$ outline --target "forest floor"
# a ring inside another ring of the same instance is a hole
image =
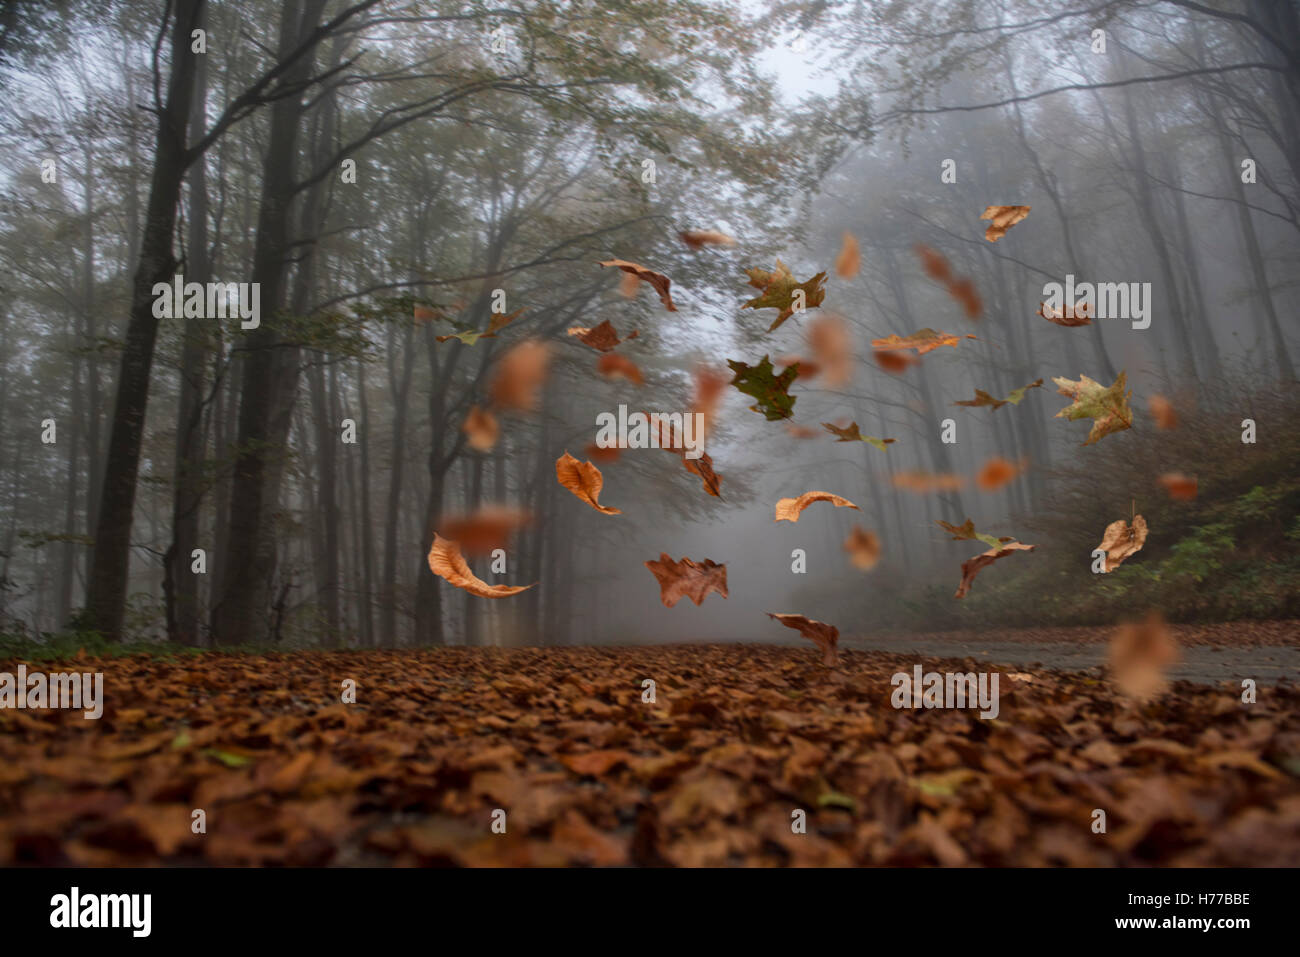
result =
[[[0,709],[0,864],[413,865],[1300,865],[1300,687],[1261,682],[1257,703],[1242,704],[1240,681],[1206,685],[1183,681],[1143,706],[1116,695],[1100,669],[1000,668],[974,660],[855,649],[850,641],[837,668],[828,671],[813,648],[749,645],[216,654],[71,659],[27,667],[105,674],[101,719],[85,720],[81,711]],[[890,677],[919,663],[929,672],[1000,671],[998,715],[987,721],[975,710],[892,708]],[[505,811],[505,834],[492,832],[495,809]],[[339,700],[347,681],[355,681],[356,703]],[[654,680],[655,702],[642,701],[644,679]],[[1105,811],[1105,833],[1094,833],[1095,811]],[[194,834],[195,810],[202,810],[205,830]],[[806,812],[806,834],[791,827]]]

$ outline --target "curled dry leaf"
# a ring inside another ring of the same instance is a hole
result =
[[[474,346],[480,339],[495,338],[498,331],[516,320],[526,309],[522,308],[508,314],[493,314],[490,320],[488,329],[481,332],[463,331],[448,335],[435,337],[437,342],[442,343],[454,338],[469,346]]]
[[[461,428],[467,437],[467,443],[475,450],[485,452],[492,450],[499,438],[500,430],[497,420],[489,411],[482,409],[477,405],[472,405]]]
[[[839,633],[837,627],[799,615],[778,613],[766,613],[772,618],[787,627],[797,630],[805,637],[813,641],[822,652],[822,663],[829,668],[837,664],[837,649]]]
[[[852,342],[847,323],[840,316],[821,316],[808,324],[807,341],[816,363],[820,368],[824,384],[830,388],[837,388],[848,383],[852,377],[854,360]],[[801,369],[800,376],[808,376],[807,372]]]
[[[644,378],[640,369],[635,362],[618,353],[606,353],[599,358],[596,369],[607,378],[622,377],[636,385],[644,385]]]
[[[428,558],[430,567],[434,574],[472,595],[485,598],[502,598],[511,596],[535,587],[536,583],[524,586],[490,585],[475,576],[462,556],[459,545],[454,541],[442,538],[436,533]]]
[[[1132,423],[1132,411],[1127,400],[1133,391],[1125,392],[1126,372],[1121,371],[1112,387],[1105,387],[1083,374],[1077,382],[1061,377],[1053,377],[1059,393],[1073,399],[1072,404],[1057,413],[1055,417],[1064,417],[1071,421],[1083,418],[1091,418],[1095,421],[1088,437],[1083,445],[1093,444],[1107,435],[1130,428]]]
[[[975,389],[975,398],[971,400],[959,400],[953,404],[968,407],[975,407],[990,406],[994,411],[1007,404],[1018,405],[1024,398],[1028,389],[1041,387],[1044,381],[1040,378],[1034,382],[1014,390],[1004,399],[998,399],[981,389]]]
[[[1041,302],[1036,314],[1059,326],[1072,327],[1084,326],[1091,324],[1090,308],[1087,302],[1080,306],[1063,305],[1058,308],[1047,308],[1045,303]]]
[[[1149,397],[1149,408],[1158,428],[1167,430],[1176,428],[1178,424],[1178,417],[1173,405],[1169,400],[1162,395],[1156,394]]]
[[[603,476],[597,467],[589,462],[580,462],[566,451],[556,462],[556,474],[559,484],[596,510],[605,514],[621,514],[621,509],[600,505],[599,498],[603,485]]]
[[[568,335],[576,338],[582,343],[602,352],[607,352],[613,349],[621,343],[638,337],[638,331],[634,330],[624,339],[620,339],[614,327],[609,320],[605,320],[595,327],[590,328],[582,327],[570,327],[567,331]]]
[[[893,477],[892,482],[895,487],[918,494],[930,494],[948,491],[955,491],[964,488],[966,481],[962,476],[951,474],[938,474],[919,471],[906,471],[897,473]]]
[[[593,442],[585,446],[584,453],[589,461],[609,464],[616,462],[620,459],[622,450],[617,447],[604,448]]]
[[[686,457],[687,450],[681,436],[671,422],[663,418],[649,418],[649,413],[645,413],[649,421],[657,423],[659,443],[659,447],[679,457],[687,471],[700,477],[705,491],[712,496],[720,498],[720,486],[722,477],[715,472],[711,456],[706,452],[702,452],[698,458],[692,459]]]
[[[442,519],[442,531],[448,539],[458,544],[464,554],[473,556],[490,554],[494,549],[506,547],[510,536],[531,521],[531,515],[528,511],[514,507],[501,505],[487,505],[465,515],[449,516]]]
[[[706,245],[734,246],[736,242],[735,238],[719,231],[713,230],[691,230],[679,232],[679,238],[688,246],[693,249],[699,249]]]
[[[1103,572],[1108,573],[1118,567],[1129,557],[1141,550],[1148,536],[1148,526],[1143,516],[1137,515],[1133,518],[1131,527],[1123,518],[1111,523],[1106,527],[1101,543],[1096,547],[1106,553]]]
[[[957,600],[963,598],[968,594],[974,579],[981,570],[1001,558],[1011,554],[1016,551],[1031,551],[1035,549],[1036,545],[1026,545],[1015,541],[1011,541],[966,560],[962,565],[962,580],[954,596]]]
[[[670,291],[671,281],[667,276],[649,269],[638,264],[619,259],[605,260],[598,264],[603,267],[615,267],[638,280],[644,281],[654,288],[660,299],[668,311],[677,311],[672,302]],[[625,279],[623,289],[627,288]]]
[[[822,271],[803,283],[798,283],[786,265],[777,259],[776,268],[771,273],[756,269],[748,271],[750,284],[761,290],[761,295],[744,303],[741,308],[772,308],[780,310],[778,315],[769,328],[769,333],[781,325],[800,308],[808,309],[820,306],[825,296],[824,283],[827,275]]]
[[[724,599],[728,597],[725,564],[719,564],[707,559],[699,563],[686,558],[674,562],[667,553],[661,553],[659,559],[644,563],[658,581],[661,589],[661,600],[666,607],[672,608],[682,596],[689,597],[698,607],[710,591],[717,591]]]
[[[1031,209],[1031,206],[999,206],[989,205],[981,215],[980,220],[991,220],[991,224],[986,228],[985,239],[991,242],[995,242],[1007,233],[1009,229],[1026,218]]]
[[[835,260],[834,267],[837,275],[841,278],[847,279],[855,277],[860,269],[861,259],[858,241],[852,234],[846,231],[843,235],[841,248]]]
[[[551,348],[546,344],[532,339],[518,344],[505,353],[499,361],[489,392],[492,403],[498,408],[528,411],[536,407],[538,392],[546,378]]]
[[[949,533],[953,540],[977,540],[995,548],[1013,540],[1011,537],[998,537],[976,532],[972,519],[967,518],[961,526],[956,526],[941,520],[936,520],[936,523]]]
[[[996,491],[1012,481],[1027,469],[1027,461],[1023,459],[1018,463],[1014,463],[1002,457],[994,456],[987,461],[976,476],[975,481],[978,488],[984,491]]]
[[[827,501],[832,503],[835,507],[847,507],[858,510],[858,506],[847,499],[829,492],[819,491],[809,491],[795,498],[782,498],[776,503],[774,521],[783,521],[797,522],[803,510],[815,502]]]
[[[1109,645],[1109,663],[1115,684],[1122,694],[1140,701],[1145,701],[1163,692],[1168,687],[1164,672],[1167,666],[1178,661],[1180,656],[1177,644],[1158,612],[1152,611],[1143,622],[1122,624],[1114,633]]]
[[[1187,476],[1181,473],[1165,473],[1158,478],[1158,482],[1167,492],[1172,499],[1184,501],[1194,500],[1198,493],[1198,479],[1194,476]]]
[[[871,570],[878,563],[881,553],[881,546],[878,536],[873,532],[856,525],[852,529],[843,546],[854,566],[864,571]]]
[[[882,351],[913,349],[920,356],[943,346],[957,347],[964,336],[939,332],[927,327],[907,337],[893,335],[872,341],[872,345],[875,350]],[[975,335],[965,334],[964,339],[977,339]]]
[[[853,421],[847,428],[837,426],[831,423],[822,423],[824,429],[838,437],[836,442],[861,441],[872,445],[882,451],[887,451],[887,445],[897,441],[892,438],[881,438],[861,435],[859,425]]]

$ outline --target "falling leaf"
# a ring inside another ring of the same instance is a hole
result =
[[[1072,327],[1084,326],[1091,324],[1090,306],[1086,303],[1079,307],[1064,305],[1058,308],[1048,309],[1045,303],[1041,302],[1036,314],[1059,326]]]
[[[667,276],[634,263],[619,259],[614,259],[607,261],[602,261],[598,264],[604,267],[615,267],[621,270],[626,274],[648,283],[654,288],[662,302],[668,311],[677,311],[672,302],[670,291],[671,281]]]
[[[935,520],[937,524],[949,532],[953,540],[978,540],[994,548],[1000,547],[1006,543],[1012,541],[1012,537],[996,537],[986,534],[979,533],[975,530],[972,518],[967,518],[962,526],[956,526],[941,520]]]
[[[1195,500],[1198,493],[1198,479],[1194,476],[1189,477],[1181,473],[1165,473],[1158,478],[1158,482],[1167,492],[1172,499],[1183,501]]]
[[[657,561],[645,561],[645,566],[653,573],[661,588],[661,600],[666,607],[672,608],[682,596],[689,597],[698,607],[710,591],[717,591],[724,599],[728,597],[725,564],[719,564],[707,559],[699,564],[685,557],[679,561],[672,560],[667,553],[662,553]]]
[[[766,613],[772,618],[785,626],[799,631],[803,636],[812,640],[823,654],[822,664],[828,667],[834,667],[837,662],[837,648],[839,632],[837,627],[799,615],[776,613]]]
[[[809,427],[797,425],[793,423],[788,423],[786,427],[787,433],[791,436],[797,439],[803,440],[815,438],[822,434],[819,430]]]
[[[464,554],[472,556],[490,554],[494,549],[507,547],[509,536],[532,521],[529,511],[513,507],[500,505],[487,505],[465,515],[447,516],[440,521],[441,531],[449,539],[458,544]]]
[[[705,436],[712,430],[724,390],[731,383],[727,372],[701,364],[694,369],[694,393],[690,412],[703,415]]]
[[[1027,545],[1013,541],[991,549],[967,560],[962,565],[962,580],[954,596],[957,600],[963,598],[968,594],[974,579],[979,571],[1001,558],[1011,554],[1016,551],[1031,551],[1035,549],[1036,545]]]
[[[620,509],[601,505],[598,500],[603,484],[603,476],[597,467],[589,462],[581,463],[566,451],[556,462],[556,474],[559,484],[596,510],[605,514],[622,514]]]
[[[719,231],[713,230],[694,230],[678,232],[679,238],[688,246],[693,249],[699,249],[706,245],[713,245],[732,246],[736,244],[735,238]]]
[[[1109,663],[1116,686],[1124,694],[1139,701],[1145,701],[1163,692],[1168,687],[1164,672],[1167,666],[1178,661],[1180,656],[1177,644],[1158,612],[1152,611],[1142,623],[1124,623],[1114,632],[1109,645]]]
[[[913,248],[921,262],[923,271],[932,279],[943,284],[950,296],[962,306],[968,318],[977,319],[982,311],[982,301],[970,277],[954,277],[945,258],[935,250],[923,244],[918,244]]]
[[[954,403],[956,405],[970,407],[990,406],[994,411],[1006,404],[1018,405],[1024,398],[1028,389],[1041,387],[1044,381],[1040,378],[1034,382],[1014,390],[1004,399],[997,399],[981,389],[975,389],[975,398],[971,400],[961,400]]]
[[[823,382],[826,387],[834,389],[847,384],[852,377],[854,360],[851,336],[846,322],[838,316],[822,316],[809,323],[807,330],[807,340],[815,361],[820,367]],[[800,376],[809,374],[801,369]]]
[[[473,449],[483,452],[487,452],[493,449],[499,437],[500,429],[497,420],[489,411],[482,409],[477,405],[472,405],[462,426],[462,431],[467,435],[467,442]]]
[[[965,277],[960,277],[949,283],[947,287],[950,296],[962,306],[968,319],[978,319],[982,311],[982,301],[972,279]]]
[[[784,370],[777,376],[769,357],[765,355],[759,363],[752,367],[738,360],[727,360],[728,365],[735,374],[731,382],[741,393],[754,397],[758,401],[748,408],[764,415],[770,421],[791,418],[796,397],[790,396],[787,390],[799,375],[799,366],[795,364]]]
[[[649,420],[657,423],[660,448],[678,456],[687,470],[701,478],[703,487],[709,495],[720,498],[720,485],[723,478],[714,471],[712,457],[705,451],[697,458],[687,458],[683,438],[669,420],[662,418]]]
[[[917,471],[905,471],[894,474],[892,481],[894,486],[917,494],[928,494],[947,491],[957,491],[965,486],[966,480],[961,476],[950,474],[936,474]]]
[[[847,507],[858,510],[858,506],[847,499],[834,494],[822,491],[809,491],[795,498],[782,498],[776,503],[774,521],[783,521],[798,522],[800,515],[805,508],[816,502],[829,501],[836,507]]]
[[[791,272],[781,261],[777,259],[776,268],[770,274],[759,270],[749,270],[750,284],[762,289],[762,294],[744,303],[741,308],[774,308],[779,310],[779,314],[767,331],[773,331],[785,322],[794,312],[797,305],[797,291],[802,291],[804,308],[820,307],[825,295],[824,283],[827,273],[818,273],[804,283],[798,283]],[[759,285],[760,279],[766,279],[766,283]]]
[[[977,475],[975,480],[977,487],[984,491],[996,491],[1015,479],[1025,471],[1027,463],[1023,459],[1017,464],[999,456],[995,456],[988,459]]]
[[[870,444],[883,451],[887,451],[887,445],[897,441],[892,438],[881,438],[861,435],[858,424],[854,422],[846,428],[839,427],[831,423],[822,423],[824,429],[838,437],[836,442],[861,441]]]
[[[860,268],[861,260],[858,241],[852,234],[846,231],[843,235],[841,248],[835,260],[834,266],[836,273],[840,278],[849,279],[857,275]]]
[[[1149,398],[1149,408],[1158,428],[1163,429],[1175,429],[1178,424],[1178,417],[1173,405],[1169,400],[1162,395],[1156,394]]]
[[[530,340],[518,344],[504,354],[498,363],[496,373],[489,392],[493,404],[499,408],[531,411],[537,404],[537,394],[546,378],[550,354],[549,345],[538,341]]]
[[[522,586],[490,585],[475,576],[462,556],[458,543],[441,537],[435,533],[434,540],[428,558],[431,571],[454,586],[478,597],[491,598],[503,598],[528,590],[537,584]]]
[[[624,298],[634,298],[642,282],[635,273],[627,272],[620,273],[619,292]]]
[[[872,569],[878,563],[881,553],[881,544],[876,534],[859,526],[855,525],[843,545],[844,549],[849,555],[851,563],[856,567],[864,571]]]
[[[617,447],[604,448],[593,442],[588,444],[584,449],[584,453],[588,459],[594,462],[598,462],[608,464],[614,463],[620,459],[622,450]]]
[[[1071,421],[1083,418],[1093,418],[1094,422],[1088,438],[1082,445],[1091,444],[1110,434],[1131,428],[1132,412],[1128,402],[1131,390],[1125,393],[1126,372],[1120,372],[1114,384],[1107,388],[1083,375],[1077,382],[1061,377],[1054,377],[1059,393],[1073,399],[1072,404],[1056,414],[1056,417],[1064,417]]]
[[[568,335],[575,337],[584,344],[604,353],[613,349],[621,343],[638,337],[638,331],[634,330],[624,339],[620,339],[615,329],[609,320],[604,320],[597,326],[592,328],[580,327],[570,327],[567,331]]]
[[[910,367],[919,363],[919,359],[909,355],[904,351],[876,349],[874,353],[875,362],[885,371],[896,375],[904,372]]]
[[[991,225],[986,228],[985,239],[993,243],[1006,234],[1007,230],[1023,220],[1031,210],[1030,206],[991,206],[987,207],[981,216],[980,220],[991,220]]]
[[[607,378],[622,377],[636,385],[644,385],[644,378],[639,367],[631,360],[621,354],[615,353],[606,353],[599,358],[596,369]]]
[[[1142,549],[1148,534],[1148,526],[1142,515],[1136,515],[1132,521],[1132,527],[1123,519],[1110,523],[1106,528],[1101,543],[1096,547],[1106,553],[1103,573],[1110,573],[1128,558]]]
[[[508,325],[524,312],[524,307],[508,314],[493,314],[487,330],[480,332],[464,331],[449,335],[435,337],[439,344],[453,338],[459,340],[467,346],[474,346],[480,339],[495,338],[498,331]]]
[[[875,350],[889,350],[914,349],[920,356],[943,346],[957,347],[964,336],[939,332],[927,327],[907,337],[895,335],[871,341]],[[974,335],[966,334],[965,339],[977,339]]]
[[[441,311],[418,305],[413,307],[413,317],[415,322],[419,323],[430,322],[442,317]]]

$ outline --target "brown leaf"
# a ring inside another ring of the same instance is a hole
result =
[[[592,328],[580,327],[570,327],[567,331],[568,335],[575,337],[584,344],[604,353],[613,349],[621,343],[638,337],[639,333],[635,330],[624,339],[620,339],[614,327],[609,320],[604,320],[597,326]]]
[[[861,260],[858,241],[852,234],[846,231],[843,235],[841,248],[835,260],[834,266],[836,273],[840,278],[849,279],[857,275],[860,268]]]
[[[1027,545],[1014,541],[991,549],[967,560],[962,565],[962,580],[954,596],[957,600],[963,598],[968,594],[974,579],[981,570],[1001,558],[1011,554],[1016,551],[1033,551],[1037,546]]]
[[[1024,459],[1019,463],[1013,463],[999,456],[995,456],[987,460],[977,475],[975,480],[978,488],[985,491],[996,491],[1012,481],[1026,470],[1027,463]]]
[[[682,596],[689,597],[698,607],[710,591],[717,591],[724,599],[728,597],[725,564],[719,564],[707,559],[697,563],[687,558],[674,562],[667,553],[661,553],[660,559],[644,563],[658,581],[661,589],[661,600],[666,607],[672,608]]]
[[[1059,326],[1074,327],[1089,325],[1091,321],[1089,314],[1090,308],[1087,303],[1077,307],[1069,305],[1063,305],[1059,308],[1047,309],[1045,303],[1041,302],[1036,314]]]
[[[837,627],[799,615],[780,613],[767,613],[770,617],[787,627],[797,630],[805,637],[813,641],[821,651],[823,656],[822,663],[828,667],[834,667],[837,663],[837,647],[839,632]]]
[[[783,521],[798,522],[800,515],[805,508],[816,502],[829,501],[836,507],[847,507],[858,510],[858,506],[847,499],[834,494],[822,491],[809,491],[795,498],[782,498],[775,504],[775,521]]]
[[[654,288],[662,302],[668,311],[677,311],[672,302],[670,292],[671,280],[666,276],[635,263],[619,259],[614,259],[598,263],[603,267],[615,267],[621,270],[626,274],[648,283]],[[624,289],[628,281],[624,280]]]
[[[608,378],[621,376],[636,385],[644,385],[644,379],[640,369],[633,361],[618,353],[606,353],[600,357],[597,363],[597,371]]]
[[[1173,405],[1169,400],[1162,395],[1156,394],[1149,397],[1149,408],[1158,428],[1166,430],[1176,428],[1178,424],[1178,417]]]
[[[476,451],[487,452],[493,449],[499,437],[500,431],[499,424],[491,412],[480,408],[476,403],[470,409],[462,426],[462,431],[467,435],[467,444]]]
[[[878,563],[881,553],[881,544],[876,534],[855,524],[843,545],[844,549],[849,555],[851,563],[856,567],[864,571],[871,570]]]
[[[905,349],[914,349],[919,356],[943,346],[955,347],[962,341],[963,335],[943,333],[929,328],[925,328],[905,338],[895,335],[871,341],[874,349],[887,351]],[[975,335],[965,334],[964,339],[977,339]]]
[[[606,464],[611,464],[618,461],[621,456],[622,450],[617,447],[605,448],[600,446],[593,442],[588,444],[584,449],[584,453],[590,461]]]
[[[1167,492],[1172,499],[1183,501],[1195,500],[1198,493],[1198,479],[1194,476],[1189,477],[1181,473],[1166,473],[1158,477],[1158,482]]]
[[[914,365],[919,364],[919,359],[902,351],[875,349],[874,354],[875,360],[882,370],[895,375],[901,374]]]
[[[694,371],[694,394],[690,411],[704,415],[704,434],[707,435],[712,428],[723,395],[731,380],[728,372],[700,364]]]
[[[441,522],[441,530],[447,538],[457,543],[464,554],[473,556],[490,554],[494,549],[505,548],[511,535],[531,522],[531,515],[527,510],[501,505],[489,505],[482,507],[467,515],[444,517]]]
[[[1006,234],[1009,229],[1024,219],[1031,210],[1030,206],[991,206],[987,207],[981,216],[980,220],[991,220],[991,224],[986,230],[985,239],[993,243]]]
[[[536,583],[526,586],[490,585],[475,576],[462,556],[458,544],[454,541],[444,539],[435,533],[434,541],[428,557],[430,567],[434,574],[443,578],[451,584],[477,597],[492,598],[508,597],[535,587]]]
[[[589,462],[581,463],[566,451],[556,462],[556,473],[559,484],[596,510],[605,514],[622,514],[620,509],[601,505],[598,500],[603,484],[602,474],[596,466]]]
[[[805,440],[815,438],[822,434],[819,430],[809,427],[788,423],[786,429],[788,434],[797,439]]]
[[[693,249],[699,249],[706,245],[715,245],[732,246],[736,244],[735,238],[716,230],[691,230],[679,232],[679,238],[688,246]]]
[[[936,474],[919,471],[903,471],[895,474],[892,479],[893,485],[898,488],[918,494],[929,494],[947,491],[955,491],[964,488],[966,481],[962,476],[951,474]]]
[[[659,444],[660,448],[678,456],[681,460],[686,470],[700,477],[705,491],[712,496],[720,498],[720,486],[722,477],[715,472],[711,456],[704,451],[697,459],[690,459],[685,456],[687,451],[677,429],[665,418],[649,419],[649,413],[645,413],[649,421],[657,424]]]
[[[820,368],[824,384],[829,388],[838,388],[848,383],[852,377],[854,362],[852,342],[847,323],[839,316],[822,316],[809,322],[807,330],[807,340],[815,362]],[[799,374],[801,378],[812,375],[802,367]]]
[[[1135,515],[1131,526],[1123,519],[1113,522],[1106,527],[1102,541],[1097,547],[1106,553],[1103,572],[1110,573],[1128,558],[1142,549],[1148,534],[1148,526],[1142,515]]]
[[[1180,656],[1176,642],[1157,611],[1152,611],[1144,622],[1122,624],[1113,635],[1109,647],[1109,662],[1116,685],[1122,693],[1140,701],[1145,701],[1163,692],[1168,685],[1163,673],[1167,666],[1178,661]]]
[[[518,344],[505,353],[497,364],[497,370],[489,390],[492,403],[498,408],[530,411],[536,407],[539,391],[546,378],[550,355],[550,347],[546,344],[532,339]]]
[[[972,279],[968,277],[954,277],[945,258],[935,250],[923,244],[918,244],[913,248],[921,261],[923,271],[932,279],[943,284],[949,295],[961,305],[968,318],[977,319],[982,311],[982,301]]]

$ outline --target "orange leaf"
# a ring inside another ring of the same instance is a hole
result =
[[[914,349],[918,355],[923,355],[940,347],[945,346],[956,347],[964,336],[939,332],[929,328],[925,328],[909,336],[905,337],[894,335],[881,339],[873,339],[872,346],[877,350]],[[966,334],[965,339],[977,339],[974,335]]]
[[[1157,611],[1152,611],[1142,623],[1124,623],[1114,632],[1109,645],[1109,663],[1115,683],[1122,693],[1143,702],[1164,691],[1167,686],[1164,671],[1167,666],[1178,661],[1180,656],[1176,642]]]
[[[965,485],[965,478],[951,474],[935,474],[918,471],[897,472],[892,478],[893,486],[918,494],[925,494],[961,490]]]
[[[1158,428],[1163,429],[1172,429],[1178,426],[1178,416],[1171,402],[1162,395],[1157,394],[1151,396],[1149,400],[1149,408]]]
[[[497,370],[489,391],[493,404],[500,408],[530,411],[537,405],[537,394],[546,378],[550,354],[549,346],[541,342],[530,340],[518,344],[508,351],[497,364]]]
[[[1013,463],[1001,457],[994,456],[986,462],[976,477],[976,486],[985,491],[994,491],[1009,483],[1025,471],[1026,463],[1023,459],[1019,464]]]
[[[1102,542],[1096,547],[1106,553],[1103,572],[1110,573],[1128,558],[1142,549],[1148,534],[1148,526],[1142,515],[1136,515],[1133,519],[1132,526],[1122,519],[1113,522],[1105,529]]]
[[[824,316],[810,321],[807,331],[807,341],[827,387],[837,388],[848,383],[852,376],[854,361],[851,337],[846,323],[839,316]],[[801,366],[800,378],[812,375]]]
[[[829,668],[837,664],[837,646],[839,634],[837,627],[799,615],[791,614],[767,613],[772,618],[785,626],[799,631],[803,636],[812,640],[823,653],[823,664]]]
[[[881,545],[878,537],[872,532],[855,525],[843,545],[844,549],[849,555],[851,563],[856,567],[865,571],[872,569],[878,563],[881,553]]]
[[[847,507],[858,510],[858,506],[847,499],[834,494],[822,491],[809,491],[795,498],[782,498],[776,503],[774,521],[783,521],[797,522],[803,510],[815,502],[829,501],[836,507]]]
[[[621,449],[617,447],[605,448],[600,446],[593,442],[588,444],[583,452],[590,461],[608,464],[618,461],[621,456]]]
[[[467,436],[467,441],[471,448],[483,452],[490,451],[495,445],[498,440],[500,431],[496,418],[488,411],[480,408],[476,403],[470,409],[462,426],[462,430]]]
[[[1180,473],[1165,473],[1158,478],[1158,482],[1168,493],[1172,499],[1184,501],[1194,500],[1198,493],[1198,479],[1194,476],[1190,477]]]
[[[1031,551],[1035,549],[1036,545],[1027,545],[1013,541],[988,550],[967,560],[962,565],[962,580],[954,596],[957,600],[963,598],[968,594],[974,579],[979,571],[1001,558],[1011,554],[1016,551]]]
[[[689,597],[698,607],[710,591],[717,591],[724,599],[728,597],[725,564],[719,564],[707,559],[697,563],[687,558],[674,562],[667,553],[662,553],[657,561],[645,561],[645,565],[655,576],[661,586],[661,600],[666,607],[672,608],[682,596]]]
[[[467,515],[444,517],[441,522],[442,530],[448,539],[455,541],[465,554],[473,556],[488,554],[495,549],[505,547],[511,534],[531,521],[531,514],[525,510],[501,505],[487,505]]]
[[[694,249],[698,249],[706,245],[717,245],[732,246],[736,244],[735,238],[716,230],[694,230],[678,232],[679,237],[685,244]]]
[[[606,353],[599,358],[596,369],[607,378],[622,376],[637,386],[644,384],[644,379],[640,369],[634,362],[621,354],[613,353]]]
[[[508,597],[535,587],[535,584],[524,586],[490,585],[475,576],[462,556],[458,543],[445,539],[436,534],[428,558],[432,572],[455,586],[477,597],[492,598]]]
[[[876,349],[874,353],[875,360],[882,370],[896,375],[904,372],[910,367],[919,363],[919,359],[900,351]]]
[[[1091,322],[1088,303],[1078,307],[1066,305],[1048,310],[1044,302],[1041,301],[1036,314],[1058,325],[1068,327],[1088,326]]]
[[[991,206],[987,207],[981,216],[980,220],[991,220],[991,225],[986,229],[985,238],[991,242],[995,242],[1004,235],[1012,227],[1023,220],[1031,210],[1030,206]]]
[[[841,250],[836,257],[834,267],[837,274],[840,278],[848,279],[854,277],[860,269],[861,260],[858,242],[852,234],[846,231],[843,235]]]
[[[556,462],[556,473],[558,482],[577,497],[595,509],[605,514],[622,514],[620,509],[601,505],[598,499],[603,486],[603,477],[598,468],[589,462],[581,463],[566,451]]]
[[[582,343],[602,352],[608,352],[624,341],[629,341],[638,337],[638,331],[631,332],[625,340],[620,339],[615,329],[608,319],[593,328],[579,327],[572,327],[567,330],[568,335],[578,338]]]
[[[672,302],[670,292],[671,280],[664,275],[634,263],[619,259],[605,260],[598,264],[603,267],[615,267],[627,274],[650,284],[656,291],[668,311],[677,311]],[[627,288],[628,280],[625,279],[623,289]]]

